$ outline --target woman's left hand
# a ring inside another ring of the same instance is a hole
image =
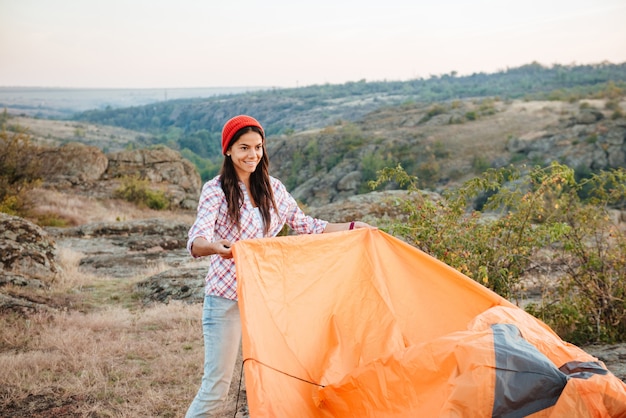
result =
[[[349,229],[357,229],[365,228],[372,229],[377,229],[377,228],[366,223],[361,221],[355,221],[350,223],[352,226],[352,228],[349,227]]]
[[[375,229],[379,229],[364,222],[358,221],[352,221],[354,222],[340,223],[328,223],[323,233],[329,233],[349,230],[352,229],[359,229],[364,228]]]

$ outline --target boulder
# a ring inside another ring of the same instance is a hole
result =
[[[591,124],[601,120],[604,118],[604,115],[598,110],[590,108],[591,109],[585,109],[581,110],[579,114],[575,117],[576,123],[581,124]]]
[[[45,187],[60,189],[71,188],[74,192],[102,199],[111,198],[120,186],[120,179],[124,177],[134,177],[148,181],[153,189],[163,191],[168,197],[172,206],[184,209],[196,209],[202,185],[202,180],[194,165],[175,151],[163,146],[149,149],[131,150],[122,151],[105,155],[99,148],[78,143],[69,143],[58,147],[42,147],[39,156],[42,162],[42,175]]]
[[[166,147],[156,147],[158,148],[122,151],[108,155],[108,167],[103,177],[109,179],[130,176],[136,176],[141,179],[149,180],[153,184],[162,186],[174,205],[187,209],[195,209],[202,185],[201,179],[194,165],[189,161],[183,158],[180,153]]]
[[[357,170],[358,171],[353,171],[349,173],[343,177],[338,181],[336,186],[337,190],[341,192],[348,191],[356,191],[361,181],[361,172]]]
[[[146,303],[155,302],[167,303],[171,300],[180,300],[192,303],[202,303],[204,299],[204,280],[207,270],[207,266],[200,266],[196,267],[191,267],[170,269],[150,277],[137,283],[136,288],[137,293],[142,296],[142,300]]]
[[[25,219],[0,213],[0,311],[7,311],[18,312],[48,310],[47,306],[36,301],[3,289],[8,286],[14,286],[34,289],[47,288],[62,272],[56,260],[56,252],[55,241],[41,228]],[[28,292],[17,292],[22,293],[28,294]]]
[[[97,147],[85,145],[81,143],[72,142],[56,147],[46,147],[41,149],[39,156],[41,161],[42,175],[47,183],[60,186],[65,185],[76,185],[95,181],[101,178],[108,166],[108,160],[105,154]]]
[[[44,230],[33,223],[22,218],[0,213],[0,274],[2,278],[0,284],[33,285],[37,287],[41,287],[55,279],[60,272],[60,268],[56,260],[56,249],[54,239]]]

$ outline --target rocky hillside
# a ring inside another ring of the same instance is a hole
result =
[[[161,191],[169,200],[169,205],[174,208],[195,209],[201,186],[201,180],[194,166],[177,152],[165,147],[124,151],[106,154],[96,147],[73,142],[56,147],[52,146],[42,147],[39,156],[43,170],[44,187],[72,194],[80,194],[102,199],[113,198],[126,179],[145,180],[151,189]]]
[[[475,101],[458,101],[434,105],[408,105],[377,110],[356,123],[345,123],[289,136],[272,137],[268,141],[268,151],[271,155],[272,172],[284,181],[298,199],[310,206],[319,206],[368,191],[367,182],[375,178],[376,171],[386,166],[402,165],[408,173],[419,177],[422,188],[437,191],[453,186],[491,167],[499,167],[511,164],[547,164],[552,161],[563,162],[585,175],[594,170],[626,167],[626,118],[613,116],[615,112],[607,108],[604,101],[587,101],[578,103],[479,100]],[[626,101],[619,106],[626,111]]]
[[[379,108],[355,122],[341,121],[323,128],[296,133],[269,136],[267,144],[271,162],[271,173],[282,180],[298,200],[312,208],[371,191],[367,185],[381,168],[401,164],[409,174],[419,177],[421,188],[436,191],[453,186],[490,167],[499,167],[511,164],[546,164],[552,161],[559,161],[575,168],[580,175],[586,175],[592,171],[626,166],[626,101],[589,100],[573,102],[553,101],[501,101],[493,99],[478,99],[432,104],[409,104]],[[71,142],[85,143],[109,153],[120,152],[127,148],[139,148],[151,140],[141,133],[85,123],[21,118],[10,119],[12,124],[29,127],[31,135],[37,142],[55,145]]]

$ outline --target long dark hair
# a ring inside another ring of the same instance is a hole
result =
[[[264,222],[264,235],[268,234],[271,222],[271,208],[278,212],[277,206],[275,202],[269,174],[269,160],[265,146],[265,138],[262,130],[256,127],[244,127],[235,134],[230,142],[229,147],[233,144],[244,134],[251,131],[259,133],[263,139],[262,145],[263,153],[262,157],[254,172],[250,176],[250,192],[254,200],[258,206]],[[225,156],[220,173],[220,183],[226,197],[228,208],[228,214],[231,220],[235,223],[240,230],[240,209],[244,201],[243,193],[238,183],[239,182],[231,156]]]

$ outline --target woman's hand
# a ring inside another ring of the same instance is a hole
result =
[[[224,240],[220,240],[212,243],[214,246],[215,250],[214,254],[216,254],[220,256],[225,259],[229,259],[233,257],[232,252],[232,244],[230,241]]]
[[[323,232],[326,233],[336,232],[348,230],[353,229],[367,228],[372,229],[378,229],[364,222],[358,221],[353,222],[341,223],[328,223],[326,227]]]
[[[349,224],[348,229],[358,229],[362,228],[377,229],[377,228],[368,224],[364,222],[358,221],[354,221]]]
[[[199,257],[211,255],[218,255],[226,259],[232,258],[232,252],[231,248],[233,243],[227,240],[220,240],[212,242],[208,242],[205,238],[201,237],[197,237],[194,241],[191,248],[191,252],[194,257]]]

